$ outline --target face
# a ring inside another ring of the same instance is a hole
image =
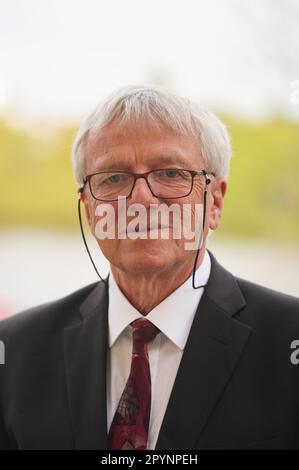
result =
[[[159,130],[149,125],[140,127],[129,125],[121,132],[113,122],[96,136],[89,136],[86,143],[85,176],[101,171],[120,170],[136,173],[142,173],[155,169],[177,168],[193,170],[207,169],[200,152],[198,142],[194,136],[181,135],[167,129]],[[172,236],[171,227],[174,222],[170,220],[170,237],[166,239],[140,238],[135,239],[127,238],[123,239],[113,238],[99,240],[96,236],[96,226],[100,218],[96,213],[97,206],[102,203],[92,198],[88,184],[84,188],[82,196],[89,226],[98,243],[100,248],[113,267],[133,274],[172,271],[183,265],[190,266],[194,264],[195,250],[185,250],[187,240],[183,237],[178,239]],[[137,179],[132,193],[125,203],[126,210],[135,203],[143,205],[148,215],[152,204],[160,206],[165,205],[177,204],[181,207],[185,204],[191,205],[191,213],[192,225],[194,229],[195,205],[203,202],[203,187],[204,177],[195,177],[193,189],[187,197],[173,199],[160,199],[152,194],[145,179],[141,178]],[[210,185],[208,185],[206,216],[204,236],[204,242],[209,228],[215,230],[219,225],[222,209],[222,203],[226,188],[226,182],[222,180],[216,180],[212,175]],[[118,215],[118,202],[109,202],[113,206],[116,219]],[[131,221],[128,216],[127,222]]]

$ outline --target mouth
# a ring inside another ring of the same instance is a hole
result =
[[[141,229],[140,231],[139,227],[136,227],[135,230],[131,231],[131,232],[136,233],[145,233],[156,232],[164,230],[168,230],[169,228],[169,226],[164,225],[161,225],[157,226],[150,226],[145,229]],[[130,231],[128,232],[129,233],[130,233]]]
[[[122,231],[121,234],[125,234],[124,233],[128,235],[130,234],[134,234],[139,233],[137,234],[155,233],[165,231],[171,229],[169,228],[172,228],[167,225],[163,225],[159,224],[160,225],[147,226],[146,228],[142,227],[140,228],[138,224],[134,229],[133,229]]]

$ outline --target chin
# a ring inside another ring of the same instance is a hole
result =
[[[152,249],[148,249],[144,248],[143,250],[136,250],[129,252],[123,253],[118,262],[125,270],[137,273],[152,272],[163,270],[168,266],[172,265],[175,262],[170,253],[164,250]]]
[[[127,240],[119,240],[117,244],[113,245],[110,244],[106,246],[102,244],[101,249],[107,260],[113,265],[122,270],[136,273],[162,271],[174,265],[181,256],[180,249],[174,241],[166,240],[155,240],[145,239]]]

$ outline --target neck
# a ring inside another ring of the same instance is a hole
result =
[[[192,274],[194,259],[193,262],[178,266],[173,266],[167,271],[151,273],[136,273],[126,272],[120,269],[115,266],[111,265],[111,270],[118,286],[128,300],[141,314],[145,316],[156,306],[160,303],[168,296],[182,285]],[[205,254],[205,244],[199,255],[196,269],[201,265]]]

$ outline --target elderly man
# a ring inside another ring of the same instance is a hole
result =
[[[0,338],[5,346],[5,364],[0,366],[0,449],[103,449],[132,450],[159,449],[299,449],[299,368],[296,351],[299,341],[299,300],[236,277],[219,264],[214,256],[206,247],[208,233],[219,226],[227,184],[231,152],[229,136],[223,124],[213,115],[187,100],[157,87],[126,87],[109,96],[81,126],[73,148],[74,171],[79,185],[79,198],[83,204],[90,229],[111,267],[108,277],[58,300],[29,310],[0,322]],[[167,218],[153,221],[152,208]],[[134,221],[137,209],[144,215]],[[190,245],[192,232],[196,242]],[[125,229],[119,230],[120,218]],[[179,217],[169,210],[175,208]]]

